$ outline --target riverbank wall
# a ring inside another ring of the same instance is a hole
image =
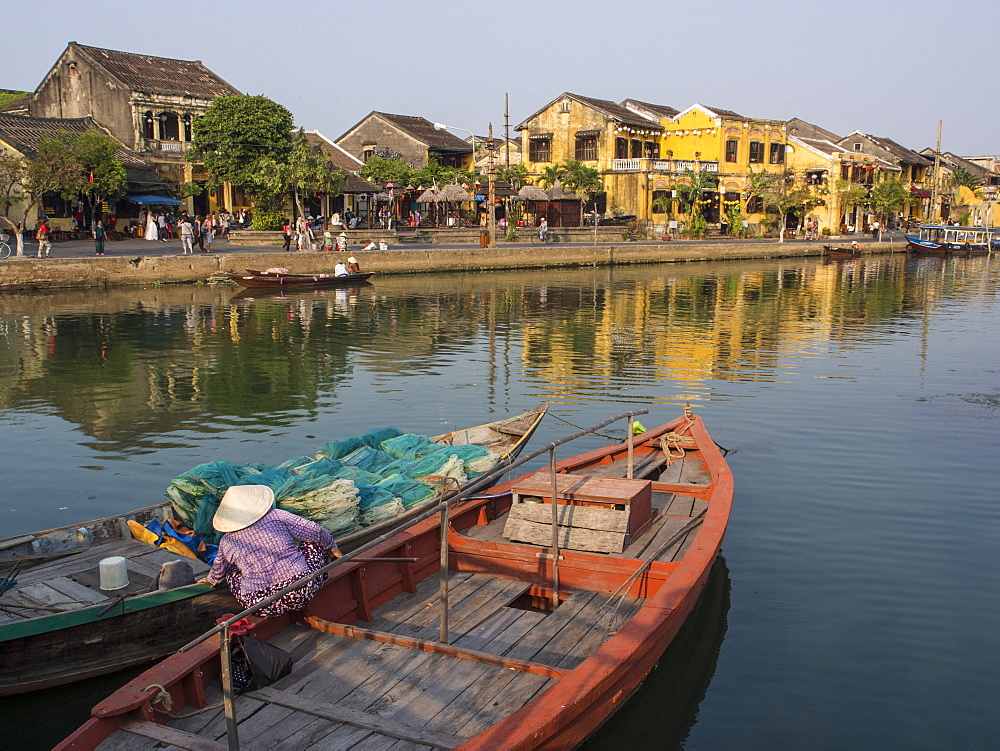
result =
[[[503,246],[494,249],[466,248],[394,249],[383,251],[350,250],[364,271],[373,271],[380,275],[595,266],[815,256],[823,254],[823,244],[808,242],[763,242],[745,243],[730,241],[715,243],[645,243],[628,242],[590,246],[573,245]],[[188,283],[220,278],[227,273],[242,273],[246,268],[261,269],[283,267],[294,273],[332,273],[335,263],[343,254],[316,251],[289,253],[263,249],[228,253],[118,257],[57,258],[53,259],[11,258],[0,263],[0,289],[45,289]],[[876,247],[872,250],[890,252],[890,247]]]

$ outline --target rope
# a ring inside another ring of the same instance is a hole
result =
[[[687,431],[694,423],[694,416],[689,403],[686,403],[683,413],[686,420],[678,429],[660,437],[660,446],[667,460],[667,467],[671,466],[675,461],[683,459],[686,453],[685,449],[681,444],[682,442],[690,444],[694,442],[691,436],[682,435],[681,433]],[[676,455],[671,452],[676,448],[678,452]]]
[[[173,701],[171,696],[162,684],[153,684],[142,690],[147,691],[154,689],[158,689],[157,693],[150,702],[151,708],[155,711],[168,716],[174,719],[182,719],[194,716],[223,706],[223,701],[218,702],[190,712],[182,714],[175,714],[171,712],[173,705]],[[162,704],[163,709],[155,705]]]

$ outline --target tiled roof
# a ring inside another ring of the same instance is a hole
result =
[[[888,138],[882,137],[871,136],[877,143],[888,151],[900,161],[925,166],[929,166],[934,162],[914,151],[903,146]]]
[[[839,141],[841,137],[834,133],[818,126],[798,118],[792,118],[786,122],[789,135],[794,135],[800,137],[807,137],[811,139],[824,139],[828,141],[835,142]]]
[[[92,47],[71,42],[69,46],[79,51],[134,91],[154,93],[182,95],[187,94],[198,98],[209,99],[219,96],[241,95],[241,92],[208,69],[199,61],[186,61]]]
[[[434,124],[422,117],[401,115],[378,112],[371,113],[391,123],[417,140],[427,145],[429,149],[452,152],[471,153],[473,148],[462,139],[445,130],[438,130],[434,128]]]
[[[612,119],[627,125],[632,125],[644,128],[659,128],[659,125],[615,102],[607,100],[603,100],[572,94],[567,94],[571,97]]]
[[[352,172],[359,170],[364,163],[351,155],[338,146],[327,139],[317,131],[307,131],[305,134],[308,142],[312,145],[319,146],[328,159],[338,168]]]
[[[621,104],[626,107],[631,106],[641,111],[645,110],[660,118],[671,118],[679,114],[679,110],[666,105],[659,105],[632,99],[627,99]]]
[[[707,109],[716,114],[722,117],[734,119],[747,120],[752,119],[744,116],[731,110],[729,110],[703,105]]]
[[[80,134],[93,129],[106,134],[104,130],[98,127],[91,117],[77,118],[40,118],[4,113],[0,113],[0,138],[22,154],[33,154],[42,138],[54,136],[57,132],[64,131]],[[115,152],[125,167],[146,168],[150,166],[149,162],[131,150],[121,147]]]

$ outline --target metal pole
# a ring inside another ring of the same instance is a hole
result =
[[[489,122],[487,147],[488,151],[488,191],[487,195],[488,209],[487,219],[488,229],[488,248],[495,248],[496,244],[495,199],[494,153],[493,132],[492,123]]]
[[[440,516],[440,559],[439,588],[441,604],[440,625],[440,642],[448,644],[448,560],[449,556],[448,533],[448,522],[449,514],[447,503],[441,505]]]
[[[231,751],[239,751],[240,746],[239,742],[234,700],[230,636],[228,628],[224,628],[220,633],[221,680],[223,691],[224,709],[226,718],[228,746]]]
[[[556,462],[556,452],[554,444],[550,451],[550,467],[552,515],[552,551],[551,555],[552,563],[552,578],[553,590],[552,595],[553,609],[559,605],[559,575],[558,562],[560,555],[559,551],[558,502]]]
[[[627,479],[633,479],[634,475],[634,419],[630,414],[628,421],[628,450],[627,473]]]

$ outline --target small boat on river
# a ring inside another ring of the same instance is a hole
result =
[[[936,254],[959,253],[973,254],[991,252],[1000,242],[996,237],[997,229],[942,225],[921,225],[917,236],[905,235],[909,251],[919,254]]]
[[[856,247],[852,246],[834,246],[824,245],[824,250],[826,255],[833,258],[854,258],[859,257],[863,254],[860,246]]]
[[[170,503],[162,503],[119,515],[0,540],[0,609],[0,697],[63,685],[161,659],[204,630],[204,624],[240,607],[225,587],[212,589],[206,584],[191,584],[167,590],[149,591],[164,562],[187,561],[197,579],[209,569],[202,561],[134,539],[128,527],[129,519],[143,525],[154,519],[163,520],[175,515]],[[481,444],[497,457],[493,470],[513,462],[545,416],[549,404],[542,403],[527,411],[477,426],[450,431],[430,439],[446,445]],[[342,550],[352,550],[419,515],[430,500],[397,516],[338,538]],[[100,561],[117,556],[125,558],[126,585],[113,591],[101,590]],[[450,497],[458,491],[450,489],[441,497]]]
[[[256,270],[247,268],[243,274],[235,273],[229,273],[229,279],[247,288],[281,289],[290,288],[309,288],[332,287],[358,285],[367,283],[370,278],[374,276],[374,272],[366,272],[343,275],[337,275],[324,273],[302,274],[289,272],[285,269],[274,268],[265,270]]]
[[[518,464],[551,451],[550,467],[483,489],[501,473],[427,511],[412,524],[326,566],[329,578],[305,611],[274,618],[250,617],[252,636],[288,651],[293,661],[290,673],[268,685],[233,696],[225,627],[245,614],[234,616],[127,684],[92,709],[92,717],[56,749],[130,748],[133,743],[152,743],[194,749],[246,746],[257,749],[322,747],[504,749],[566,749],[578,746],[629,698],[664,653],[699,599],[721,546],[731,509],[734,482],[725,460],[698,417],[686,410],[680,418],[628,440],[556,462],[555,447],[589,432],[638,413],[626,413],[527,455]]]

